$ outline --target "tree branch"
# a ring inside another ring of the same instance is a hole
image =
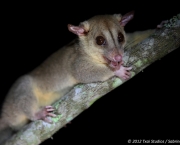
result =
[[[43,141],[49,138],[56,132],[66,124],[78,115],[83,111],[89,107],[98,99],[112,90],[124,83],[121,79],[114,77],[104,82],[102,82],[87,84],[80,84],[76,86],[66,95],[53,105],[57,109],[55,113],[58,114],[56,118],[52,118],[53,122],[54,123],[50,124],[40,120],[32,122],[25,127],[20,131],[13,136],[9,141],[7,141],[5,145],[37,145]],[[124,65],[133,67],[132,73],[132,77],[133,77],[149,65],[156,61],[160,59],[172,51],[178,48],[180,45],[180,14],[176,17],[178,20],[174,18],[170,20],[168,24],[165,25],[162,29],[158,29],[155,33],[135,46],[131,48],[126,48],[125,52],[124,61]]]

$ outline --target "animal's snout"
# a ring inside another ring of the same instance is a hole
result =
[[[120,55],[115,55],[114,57],[114,61],[118,62],[122,61],[122,56]]]
[[[117,53],[115,54],[112,53],[106,56],[104,56],[105,59],[111,68],[115,70],[118,70],[122,64],[122,55],[119,53]]]

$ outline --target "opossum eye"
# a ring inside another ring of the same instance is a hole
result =
[[[122,33],[118,33],[118,41],[121,42],[124,40],[124,37]]]
[[[97,36],[96,39],[96,43],[99,45],[105,45],[106,41],[105,40],[102,36]]]

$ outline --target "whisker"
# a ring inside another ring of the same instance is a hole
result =
[[[137,38],[125,45],[124,49],[128,48],[130,45],[137,41],[140,37]]]

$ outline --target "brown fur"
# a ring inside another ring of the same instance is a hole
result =
[[[43,63],[31,72],[28,74],[18,79],[12,87],[7,96],[2,109],[2,115],[0,121],[1,126],[0,128],[0,142],[7,139],[10,136],[5,137],[1,137],[5,132],[3,132],[4,128],[8,128],[9,127],[14,130],[18,130],[26,124],[27,124],[29,120],[38,120],[37,115],[40,110],[45,106],[50,105],[58,99],[65,95],[73,86],[79,83],[88,83],[100,81],[105,81],[116,74],[119,78],[121,73],[125,75],[128,79],[129,75],[128,69],[127,69],[119,64],[122,69],[118,70],[112,70],[107,61],[104,57],[113,60],[116,55],[123,56],[123,49],[127,41],[123,26],[119,24],[125,25],[122,20],[126,18],[119,15],[103,15],[99,16],[95,16],[87,21],[83,22],[78,26],[69,25],[69,30],[78,35],[80,37],[68,45],[62,48],[53,54]],[[106,45],[101,46],[96,44],[96,36],[103,36],[107,42]],[[119,31],[125,36],[123,42],[118,42],[117,37]]]

